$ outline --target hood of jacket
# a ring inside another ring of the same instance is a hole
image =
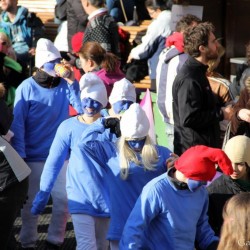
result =
[[[174,33],[166,38],[166,42],[165,45],[166,47],[170,47],[174,45],[176,49],[180,51],[180,52],[184,52],[184,48],[183,33],[178,32],[174,32]]]
[[[179,55],[184,53],[185,52],[181,52],[174,46],[170,46],[172,47],[167,48],[167,53],[166,51],[164,62],[167,63],[173,58]]]
[[[9,19],[6,11],[2,12],[1,17],[1,22],[5,25],[12,25],[18,23],[20,20],[25,19],[27,18],[28,10],[28,9],[22,6],[18,6],[18,8],[16,16],[13,23],[9,22]]]

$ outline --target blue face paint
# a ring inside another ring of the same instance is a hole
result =
[[[99,102],[91,98],[84,98],[82,101],[82,107],[84,111],[84,113],[88,115],[89,116],[93,116],[101,111],[102,107],[102,104]]]
[[[122,100],[117,102],[116,102],[112,105],[113,107],[113,111],[114,109],[115,114],[119,114],[127,110],[133,102],[128,100]]]
[[[57,63],[60,63],[61,59],[59,58],[54,60],[49,62],[48,62],[43,65],[43,70],[48,74],[54,77],[56,77],[57,76],[55,71],[54,68]]]
[[[145,143],[146,139],[147,138],[144,138],[140,139],[128,140],[127,142],[129,146],[133,151],[137,152],[141,152]]]
[[[202,186],[207,184],[207,181],[198,181],[190,179],[188,179],[187,184],[191,192],[195,192],[196,190]]]

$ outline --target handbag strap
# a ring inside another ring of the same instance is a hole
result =
[[[227,142],[230,138],[231,126],[231,121],[230,121],[227,126],[226,129],[224,137],[222,146],[222,150],[224,150]]]

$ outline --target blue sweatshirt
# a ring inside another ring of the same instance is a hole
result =
[[[167,174],[163,174],[150,182],[145,186],[140,197],[138,199],[135,206],[130,215],[125,226],[120,243],[120,250],[137,249],[178,250],[193,250],[196,239],[201,249],[205,249],[213,242],[218,240],[208,222],[207,209],[208,211],[208,195],[204,186],[192,193],[189,189],[181,190],[177,190]]]
[[[41,176],[40,185],[40,190],[50,193],[52,189],[65,160],[69,157],[69,162],[66,177],[66,186],[69,210],[71,214],[78,213],[101,217],[109,217],[108,199],[107,188],[104,184],[103,179],[103,169],[94,167],[93,163],[78,148],[77,143],[83,131],[90,127],[94,126],[95,123],[91,124],[86,124],[79,122],[76,116],[61,123],[58,129],[53,142]],[[104,134],[99,136],[98,140],[104,140],[102,139],[109,135]]]
[[[14,137],[12,139],[12,144],[15,149],[20,155],[21,157],[26,159],[26,161],[45,161],[48,155],[50,147],[55,135],[57,129],[61,122],[68,118],[69,118],[69,104],[71,103],[76,110],[81,114],[82,110],[80,99],[79,86],[77,80],[70,86],[63,78],[57,87],[53,88],[44,88],[37,84],[33,78],[29,77],[20,84],[16,91],[14,107],[14,118],[11,129],[14,133]]]
[[[27,18],[28,16],[28,9],[22,6],[18,6],[17,12],[15,18],[13,22],[10,22],[10,21],[8,17],[8,13],[4,10],[1,14],[1,19],[0,26],[8,35],[9,36],[12,43],[12,47],[13,47],[19,59],[19,55],[28,54],[29,49],[33,46],[35,46],[32,41],[33,37],[32,32],[32,28],[28,26]],[[37,39],[43,35],[44,31],[43,25],[38,22],[35,17],[33,21],[35,25],[34,30],[34,37],[36,41]]]
[[[145,184],[157,176],[161,175],[162,173],[166,172],[166,159],[170,156],[170,151],[166,148],[160,146],[156,146],[157,148],[159,159],[153,171],[145,170],[142,165],[138,166],[134,162],[130,162],[129,169],[129,177],[125,180],[121,179],[120,174],[119,154],[116,146],[117,145],[109,141],[97,141],[96,139],[99,133],[103,133],[105,129],[102,123],[102,118],[95,123],[95,126],[88,127],[82,134],[82,139],[78,146],[82,149],[83,154],[85,154],[95,162],[95,166],[97,169],[101,166],[105,171],[104,180],[109,189],[110,209],[110,226],[107,238],[110,240],[119,240],[122,234],[123,228],[130,213]],[[141,158],[139,154],[137,158]]]

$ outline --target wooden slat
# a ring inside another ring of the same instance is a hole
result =
[[[141,39],[145,34],[147,30],[148,25],[151,23],[151,20],[145,20],[138,26],[121,26],[119,27],[130,34],[130,36],[129,41],[132,46],[134,41],[138,44],[140,43]]]
[[[58,24],[54,24],[54,9],[56,4],[56,0],[37,0],[39,1],[33,0],[18,0],[18,5],[24,6],[24,7],[28,8],[29,12],[34,12],[41,19],[45,26],[45,37],[51,40],[53,42],[57,34]]]
[[[133,85],[137,88],[147,89],[148,87],[150,90],[151,86],[151,81],[149,77],[150,76],[146,76],[145,78],[138,82],[133,82]]]

